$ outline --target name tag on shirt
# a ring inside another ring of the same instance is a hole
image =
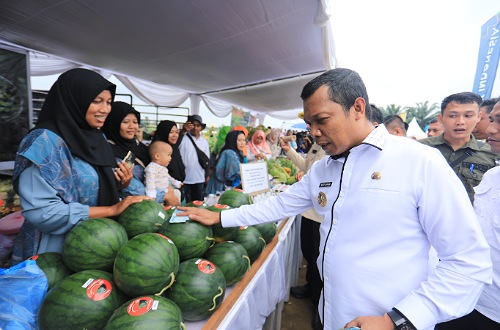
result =
[[[324,182],[320,183],[319,187],[321,188],[326,187],[331,187],[333,183],[331,182]]]

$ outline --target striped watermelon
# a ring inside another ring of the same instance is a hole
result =
[[[220,305],[223,301],[226,289],[226,284],[223,272],[211,262],[205,259],[194,258],[181,262],[174,285],[170,289],[166,291],[166,297],[176,303],[182,311],[185,320],[192,321],[196,321],[204,319],[210,316]]]
[[[63,262],[72,270],[76,272],[89,269],[98,269],[107,271],[111,271],[115,257],[118,251],[128,240],[126,230],[119,224],[113,220],[105,218],[96,218],[79,222],[66,236],[63,244],[62,255]]]
[[[223,192],[219,198],[218,203],[221,204],[225,204],[233,208],[237,208],[243,205],[247,205],[252,204],[252,201],[251,196],[243,192],[243,190],[237,189],[231,189],[233,190],[228,190]]]
[[[163,235],[156,233],[146,233],[136,236],[130,240],[121,248],[116,257],[113,269],[113,274],[116,284],[123,292],[132,297],[143,295],[156,294],[161,292],[172,285],[179,267],[179,255],[176,247],[172,241]]]
[[[74,273],[74,272],[69,269],[63,262],[61,254],[56,252],[46,252],[28,258],[31,260],[35,260],[38,267],[42,269],[46,276],[48,280],[48,291],[56,284],[64,278]]]
[[[116,288],[112,275],[106,272],[98,270],[86,270],[70,275],[62,280],[48,292],[41,305],[38,314],[38,326],[40,330],[69,329],[101,329],[106,323],[116,308],[123,304],[125,300],[125,296]]]
[[[259,230],[251,226],[241,226],[239,230],[234,241],[241,244],[246,250],[251,261],[252,262],[256,260],[260,255],[264,249],[266,245],[266,243],[259,231]]]
[[[238,282],[250,268],[250,261],[246,249],[241,244],[231,241],[218,243],[211,247],[205,254],[206,259],[212,262],[223,272],[227,286],[231,286]]]
[[[213,235],[217,243],[221,242],[234,240],[238,231],[238,227],[231,227],[223,228],[220,223],[219,223],[212,225]],[[209,210],[216,212],[220,212],[224,210],[232,208],[227,205],[223,204],[215,204],[214,206],[210,207],[209,206]]]
[[[159,232],[160,233],[170,238],[174,242],[179,254],[179,257],[181,261],[202,256],[214,242],[212,230],[210,226],[206,226],[195,221],[187,220],[186,222],[176,223],[168,223],[168,225],[163,225]]]
[[[270,243],[275,236],[277,232],[277,224],[273,222],[269,223],[265,223],[251,226],[259,230],[259,231],[266,242],[268,244]]]
[[[140,202],[130,205],[118,218],[118,222],[124,227],[128,234],[129,239],[143,233],[154,233],[158,231],[167,218],[167,213],[164,208],[163,205],[153,200],[144,200]]]
[[[174,330],[185,329],[185,326],[182,322],[182,313],[180,309],[175,303],[168,299],[161,296],[149,295],[133,299],[127,302],[117,309],[115,311],[104,327],[105,330],[113,330],[118,329],[122,330],[143,329],[147,329],[151,330],[158,329],[167,330],[171,329]]]

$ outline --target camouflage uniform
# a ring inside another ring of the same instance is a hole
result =
[[[471,135],[470,141],[462,147],[454,151],[450,145],[445,140],[443,134],[442,135],[424,139],[418,141],[422,143],[438,149],[450,165],[452,163],[468,151],[476,151],[473,155],[464,159],[458,164],[453,167],[454,171],[465,186],[465,187],[472,203],[474,199],[474,187],[478,185],[482,179],[484,173],[488,170],[496,165],[495,159],[497,156],[491,151],[491,147],[486,143],[480,144],[478,147],[478,141]]]

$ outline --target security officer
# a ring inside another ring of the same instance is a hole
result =
[[[474,93],[468,92],[463,92],[448,96],[441,102],[441,112],[438,116],[439,121],[443,123],[444,131],[442,135],[421,140],[422,143],[433,147],[439,150],[453,169],[464,185],[472,203],[474,196],[474,187],[479,184],[485,172],[496,165],[495,160],[495,156],[491,151],[490,145],[476,140],[472,134],[472,132],[481,117],[480,105],[482,100],[480,96]]]

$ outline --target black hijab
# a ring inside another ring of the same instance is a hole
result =
[[[73,155],[82,159],[93,166],[98,175],[99,181],[98,206],[105,206],[113,205],[119,201],[115,178],[112,170],[116,165],[111,149],[102,132],[98,129],[90,127],[85,118],[89,106],[102,91],[109,90],[114,99],[116,86],[94,71],[79,68],[70,70],[62,74],[50,89],[44,102],[35,128],[43,128],[48,129],[61,137],[68,146]]]
[[[243,156],[242,152],[238,149],[237,142],[238,136],[241,134],[245,135],[243,131],[235,130],[233,130],[228,133],[225,139],[225,142],[219,154],[219,158],[223,151],[224,151],[229,149],[235,151],[238,156],[241,163],[243,163]]]
[[[181,157],[179,147],[181,140],[181,135],[176,144],[172,146],[172,158],[170,163],[167,167],[171,176],[175,179],[181,182],[185,180],[185,167]],[[175,122],[168,120],[162,120],[158,125],[152,141],[161,141],[169,143],[168,140],[169,133],[176,124]]]
[[[140,113],[133,108],[130,104],[118,101],[112,103],[112,111],[108,116],[102,129],[108,140],[111,140],[114,144],[111,143],[111,147],[113,151],[114,156],[121,159],[125,158],[126,154],[130,151],[141,161],[143,166],[146,167],[150,161],[150,157],[148,151],[148,147],[135,138],[129,140],[123,138],[120,134],[120,125],[124,118],[129,114],[134,114],[140,125]]]

